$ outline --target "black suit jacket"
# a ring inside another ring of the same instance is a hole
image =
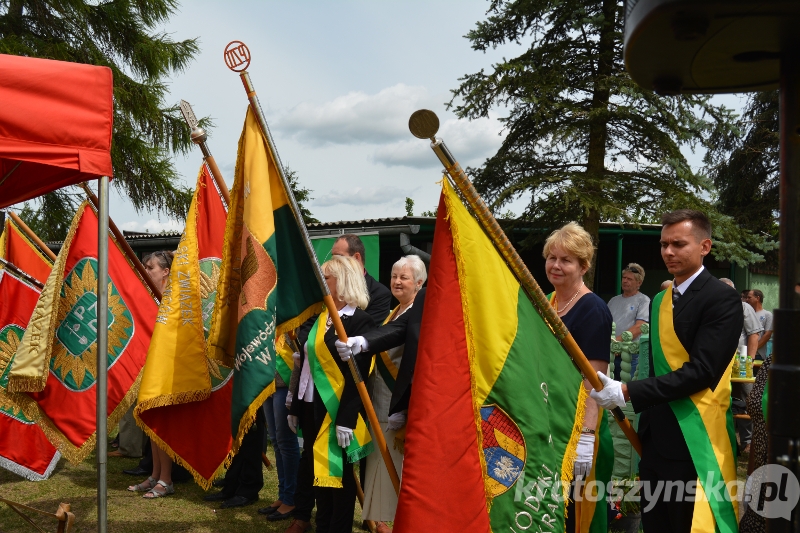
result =
[[[679,369],[655,378],[651,347],[650,366],[650,378],[630,382],[627,386],[634,410],[641,414],[639,422],[639,432],[643,442],[652,442],[659,454],[672,460],[691,460],[688,448],[675,415],[668,402],[689,396],[706,388],[715,389],[726,370],[735,352],[743,323],[740,296],[736,290],[720,281],[704,269],[679,299],[673,310],[673,321],[676,334],[689,355],[689,361]],[[651,306],[651,316],[659,311]]]
[[[355,429],[358,414],[364,414],[364,409],[348,364],[342,361],[339,357],[335,345],[337,338],[335,329],[332,325],[325,334],[324,340],[345,380],[345,385],[341,397],[335,425]],[[363,335],[376,327],[372,318],[364,311],[358,308],[352,316],[342,316],[342,323],[348,336]],[[315,425],[319,428],[327,411],[317,390],[315,390],[314,399]],[[371,358],[370,354],[360,354],[354,358],[363,378],[369,374]],[[299,382],[292,391],[293,399],[290,414],[300,416],[302,412],[301,405],[304,401],[297,399]],[[310,329],[297,335],[300,346],[305,346]],[[301,350],[300,369],[304,363],[305,355],[305,350]]]
[[[370,274],[365,274],[365,279],[370,298],[369,304],[365,310],[373,319],[376,325],[382,324],[391,311],[391,293],[388,288],[376,280]]]
[[[389,414],[393,414],[408,409],[419,340],[420,329],[424,307],[426,290],[424,286],[414,299],[414,305],[406,312],[395,320],[384,325],[363,335],[368,343],[370,353],[375,354],[404,344],[403,355],[391,400]]]

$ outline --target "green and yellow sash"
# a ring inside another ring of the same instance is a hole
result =
[[[391,359],[387,351],[381,351],[376,357],[374,363],[383,380],[391,392],[394,392],[394,388],[398,373],[398,369]],[[388,324],[399,310],[399,305],[397,305],[385,320],[382,325]]]
[[[308,357],[315,387],[326,408],[326,414],[314,444],[314,485],[322,487],[342,488],[342,479],[345,454],[348,462],[353,463],[369,455],[374,450],[367,424],[359,414],[351,442],[345,451],[338,445],[335,422],[345,384],[345,379],[324,341],[325,327],[319,325],[327,323],[328,309],[321,313],[309,334],[309,339],[314,339],[313,343],[308,343]]]
[[[732,357],[731,363],[714,391],[706,389],[684,398],[669,403],[680,425],[698,475],[698,481],[691,532],[707,532],[712,531],[734,533],[738,531],[738,502],[728,491],[728,484],[737,480],[736,469],[736,458],[734,452],[735,438],[732,413],[730,408],[731,388],[730,380]],[[653,308],[659,311],[652,316],[651,336],[653,361],[655,376],[661,376],[680,368],[691,358],[677,337],[673,325],[672,286],[654,297]]]

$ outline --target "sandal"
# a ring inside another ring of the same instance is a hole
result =
[[[140,484],[134,485],[129,486],[127,490],[134,492],[146,492],[150,490],[155,487],[157,483],[156,479],[152,477],[148,477],[148,479]]]
[[[147,499],[152,499],[164,497],[175,493],[173,484],[168,484],[163,481],[159,480],[156,485],[144,494],[143,497]],[[159,490],[159,486],[163,487],[163,492]]]

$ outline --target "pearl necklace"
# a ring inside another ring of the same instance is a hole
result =
[[[556,311],[558,315],[565,312],[576,298],[580,292],[583,287],[584,283],[582,281],[578,289],[571,299],[566,303],[562,309],[558,309],[558,304],[557,295],[555,300],[556,306]]]

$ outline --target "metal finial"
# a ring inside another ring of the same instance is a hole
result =
[[[226,45],[224,53],[224,60],[229,69],[235,72],[243,72],[249,67],[251,56],[249,49],[242,41],[233,41]]]
[[[409,120],[409,131],[416,137],[422,139],[432,139],[438,131],[440,123],[436,114],[432,111],[425,109],[414,111]]]
[[[208,137],[204,129],[199,127],[194,127],[191,132],[190,136],[193,143],[198,144],[202,144],[206,142]]]

